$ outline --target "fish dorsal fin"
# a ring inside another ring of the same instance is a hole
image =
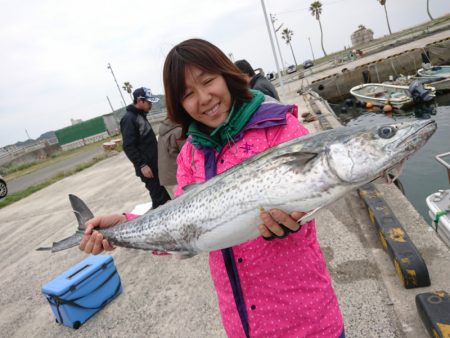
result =
[[[200,185],[202,185],[202,183],[194,183],[187,185],[182,188],[183,191],[186,192],[190,191],[191,190]]]
[[[84,230],[85,228],[85,224],[88,220],[93,218],[94,216],[90,210],[82,200],[78,197],[72,194],[69,194],[69,199],[74,213],[77,219],[78,223],[78,230]]]

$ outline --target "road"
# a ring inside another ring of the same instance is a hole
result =
[[[98,147],[84,151],[85,152],[78,153],[62,161],[53,164],[49,166],[32,172],[28,174],[9,181],[7,182],[8,186],[8,190],[10,194],[24,190],[33,185],[38,184],[52,177],[58,173],[64,171],[68,171],[83,163],[87,162],[96,156],[104,152],[103,148],[99,145]]]

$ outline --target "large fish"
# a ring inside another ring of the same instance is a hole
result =
[[[366,127],[343,127],[294,139],[267,150],[252,157],[204,183],[188,187],[183,195],[170,202],[135,219],[100,231],[114,245],[138,249],[164,251],[190,257],[198,253],[226,248],[259,237],[258,225],[261,221],[259,216],[261,209],[279,208],[287,212],[298,211],[310,211],[302,220],[311,217],[312,213],[340,198],[348,192],[381,176],[387,176],[391,169],[400,165],[411,155],[424,145],[437,128],[433,120],[418,121]],[[84,232],[84,223],[93,216],[85,204],[73,194],[69,196],[79,224],[78,232],[69,238],[53,244],[52,251],[60,251],[79,244]]]

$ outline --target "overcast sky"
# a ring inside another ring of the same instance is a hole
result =
[[[15,2],[0,0],[0,147],[27,139],[26,130],[31,138],[35,139],[45,132],[69,126],[71,118],[86,120],[112,111],[107,100],[108,95],[115,110],[124,105],[107,64],[110,63],[120,85],[127,80],[135,87],[148,86],[157,94],[163,94],[162,67],[166,53],[176,44],[185,39],[196,37],[206,39],[220,47],[227,54],[232,53],[234,59],[246,58],[254,68],[261,67],[268,72],[276,69],[260,0],[171,0],[167,1],[137,0],[120,1],[112,0],[26,0]],[[324,46],[327,53],[333,53],[351,45],[350,37],[360,24],[372,29],[376,38],[388,34],[384,11],[378,0],[321,0],[323,7],[321,19],[324,33]],[[277,16],[276,25],[282,24],[294,32],[292,43],[297,63],[312,57],[308,36],[316,58],[322,56],[319,25],[308,9],[313,0],[265,0],[266,11]],[[427,21],[426,0],[387,0],[387,7],[392,31],[395,32]],[[430,0],[430,11],[434,18],[450,13],[450,0]],[[279,35],[279,41],[283,58],[287,65],[295,63],[290,50]],[[121,91],[128,105],[131,101],[128,93]]]

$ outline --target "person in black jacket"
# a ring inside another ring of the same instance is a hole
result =
[[[246,77],[249,84],[250,88],[257,90],[259,90],[265,94],[274,98],[280,102],[280,98],[275,88],[271,82],[262,74],[256,74],[254,70],[247,60],[243,59],[235,62],[235,64],[241,71]]]
[[[152,103],[158,102],[159,98],[153,95],[148,88],[143,87],[136,89],[133,93],[133,104],[126,107],[126,113],[119,122],[123,140],[123,148],[126,155],[133,164],[135,168],[136,174],[144,183],[150,194],[153,209],[161,205],[170,200],[170,196],[164,187],[160,185],[158,177],[158,164],[157,141],[155,134],[151,126],[146,117],[152,107]]]

